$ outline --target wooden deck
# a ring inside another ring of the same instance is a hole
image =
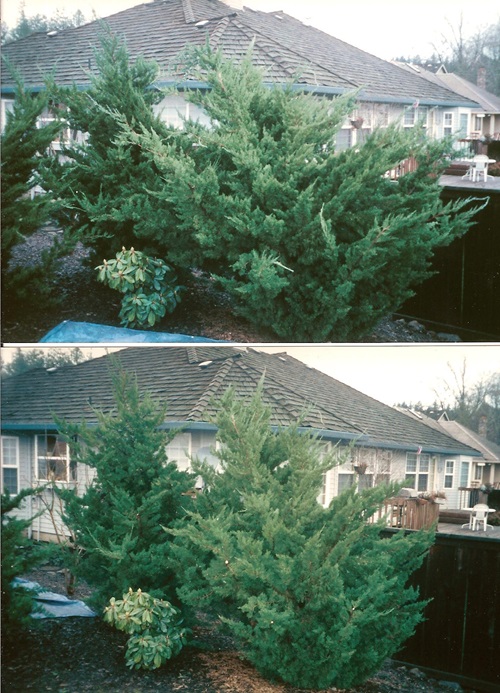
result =
[[[464,536],[494,539],[500,542],[500,526],[494,526],[485,530],[479,530],[473,531],[467,527],[463,527],[459,524],[442,522],[438,522],[438,534],[459,535]]]
[[[462,177],[453,175],[442,175],[439,180],[440,185],[444,187],[444,188],[466,190],[471,193],[478,192],[489,192],[500,193],[500,176],[493,177],[489,177],[486,182],[482,181],[473,182],[469,179],[463,179]]]

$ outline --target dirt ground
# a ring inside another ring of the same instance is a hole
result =
[[[205,619],[194,631],[192,643],[183,649],[180,656],[160,669],[151,672],[131,671],[125,666],[124,654],[126,635],[105,624],[101,618],[72,617],[36,620],[21,642],[9,643],[2,639],[2,693],[15,693],[55,691],[71,693],[89,692],[96,693],[129,691],[133,693],[293,693],[306,693],[303,689],[264,680],[253,667],[239,655],[232,640],[228,637],[220,634],[212,623]],[[416,668],[402,666],[388,660],[380,672],[363,685],[343,693],[440,693],[463,690],[459,685],[449,682],[439,682],[428,677]],[[52,565],[46,565],[23,577],[38,583],[48,590],[65,594],[65,581],[63,571]],[[90,589],[84,582],[78,582],[73,599],[84,599],[90,595]],[[342,693],[339,689],[332,688],[322,693]]]
[[[2,343],[37,343],[51,330],[65,320],[119,326],[120,294],[97,282],[95,270],[85,262],[89,252],[80,243],[71,254],[58,261],[53,284],[53,291],[58,300],[56,305],[47,306],[34,300],[32,304],[15,305],[4,292],[2,304]],[[168,315],[158,326],[158,331],[205,337],[211,339],[243,343],[267,343],[280,341],[271,330],[259,330],[234,313],[229,297],[217,288],[209,275],[194,270],[185,285],[186,289],[183,299],[172,315]],[[423,342],[460,341],[457,336],[428,331],[416,321],[394,318],[388,315],[362,342]],[[57,228],[48,226],[32,235],[23,243],[14,248],[10,268],[34,265],[38,262],[42,251],[50,246],[61,233]]]

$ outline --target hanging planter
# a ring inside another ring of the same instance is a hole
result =
[[[354,464],[353,467],[354,471],[358,474],[361,475],[365,474],[366,470],[368,466],[366,463],[357,463],[359,464]]]

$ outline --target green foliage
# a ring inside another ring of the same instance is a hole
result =
[[[130,668],[151,670],[158,668],[170,659],[178,655],[187,641],[188,630],[180,626],[182,622],[179,617],[179,611],[167,601],[155,598],[139,589],[135,592],[130,588],[128,593],[124,594],[122,600],[111,599],[105,610],[104,619],[109,624],[130,635],[127,645],[126,658],[127,664]]]
[[[449,141],[428,141],[418,126],[409,132],[395,125],[374,132],[363,145],[337,154],[334,139],[343,122],[354,107],[355,95],[327,101],[286,88],[268,89],[248,56],[238,67],[207,50],[193,52],[191,70],[210,85],[210,90],[190,94],[188,98],[203,108],[210,118],[210,128],[188,120],[181,131],[163,141],[157,132],[124,126],[119,143],[139,146],[164,187],[147,193],[151,214],[148,232],[151,241],[169,247],[173,262],[180,262],[189,251],[211,269],[235,300],[237,310],[259,327],[272,328],[280,338],[296,341],[343,341],[363,337],[379,319],[398,308],[413,292],[415,286],[428,276],[433,251],[467,232],[475,210],[464,210],[465,201],[442,205],[437,177],[451,149]],[[418,161],[419,169],[394,182],[385,174],[411,154]],[[159,222],[167,205],[176,219],[175,236]]]
[[[62,203],[57,219],[69,235],[80,238],[96,249],[99,258],[111,257],[122,248],[133,246],[138,238],[147,238],[142,228],[149,223],[149,201],[143,190],[154,191],[158,186],[156,172],[143,157],[140,147],[118,140],[124,124],[132,128],[144,128],[149,131],[160,133],[163,139],[168,136],[168,129],[153,112],[153,106],[160,101],[163,95],[158,89],[152,87],[158,72],[156,64],[139,57],[131,64],[124,44],[103,25],[100,41],[100,50],[95,52],[95,64],[89,89],[84,92],[78,90],[61,88],[52,83],[49,90],[54,100],[68,107],[67,119],[71,129],[86,134],[84,142],[73,141],[64,148],[65,162],[46,183],[57,192]],[[161,226],[170,224],[167,212]]]
[[[122,305],[120,313],[122,325],[131,327],[140,326],[153,327],[157,321],[162,319],[167,311],[172,312],[180,301],[181,287],[176,284],[176,277],[174,271],[162,259],[150,257],[132,247],[129,251],[124,248],[116,254],[116,259],[103,262],[97,269],[99,273],[98,280],[123,293]]]
[[[50,145],[59,135],[62,124],[56,113],[54,121],[39,127],[39,118],[50,105],[45,91],[34,95],[26,90],[18,77],[13,110],[7,112],[5,127],[1,137],[2,162],[1,167],[2,184],[1,189],[1,214],[3,270],[2,274],[3,304],[7,312],[14,313],[36,302],[38,309],[41,301],[54,300],[50,283],[54,262],[61,251],[57,244],[49,251],[44,251],[37,264],[26,268],[9,266],[12,249],[44,224],[55,210],[56,203],[53,195],[45,185],[45,174],[54,164],[54,159],[46,153]],[[46,192],[31,197],[31,192],[37,186],[41,186]],[[16,75],[7,63],[6,68]]]
[[[17,347],[10,362],[6,364],[2,363],[2,377],[7,377],[19,374],[35,368],[59,368],[68,365],[74,365],[82,362],[86,358],[79,347],[74,347],[70,349],[29,349]]]
[[[21,576],[42,560],[42,552],[27,536],[27,531],[33,520],[18,519],[13,513],[20,508],[23,500],[37,492],[33,489],[25,489],[13,497],[7,492],[1,495],[1,608],[2,634],[7,637],[16,637],[28,626],[30,614],[36,609],[33,602],[34,591],[13,584],[14,578]]]
[[[194,481],[190,474],[179,471],[175,463],[167,460],[165,446],[177,432],[166,433],[159,428],[163,423],[165,412],[157,408],[149,395],[140,395],[135,381],[126,374],[118,371],[113,375],[115,410],[109,413],[96,412],[98,423],[96,427],[58,422],[62,431],[70,440],[73,459],[88,466],[94,475],[93,481],[80,497],[74,490],[56,489],[65,503],[64,521],[74,534],[79,556],[78,562],[70,568],[78,576],[82,576],[96,588],[94,601],[97,606],[104,605],[110,594],[125,593],[130,585],[141,584],[156,597],[174,599],[178,576],[165,568],[170,549],[170,542],[165,540],[164,527],[170,527],[184,517],[191,501],[189,494]]]
[[[210,127],[188,119],[179,131],[165,126],[151,108],[164,96],[153,88],[157,68],[140,60],[131,66],[124,46],[107,34],[96,57],[98,72],[88,93],[61,91],[57,98],[68,103],[71,127],[90,133],[86,144],[68,149],[62,176],[52,186],[64,202],[65,224],[80,233],[106,257],[141,240],[145,254],[167,257],[175,266],[185,269],[196,266],[211,272],[234,299],[235,309],[259,327],[271,328],[280,339],[296,341],[347,341],[362,338],[381,318],[399,308],[429,274],[434,249],[447,245],[469,230],[475,210],[467,200],[442,204],[438,177],[452,151],[451,141],[429,141],[419,126],[408,130],[395,125],[375,131],[362,145],[340,153],[335,150],[336,134],[355,106],[356,94],[328,100],[297,92],[291,87],[267,88],[261,73],[252,66],[250,52],[238,67],[207,48],[187,53],[183,60],[191,75],[209,84],[207,90],[186,95],[207,113]],[[418,163],[418,169],[393,182],[386,174],[411,154]]]
[[[41,226],[49,217],[53,203],[53,196],[49,193],[31,198],[30,191],[37,185],[43,185],[41,173],[43,167],[50,164],[51,159],[47,154],[47,149],[58,136],[62,126],[59,118],[39,128],[38,124],[39,118],[48,107],[48,98],[45,92],[34,95],[27,91],[18,77],[13,110],[7,112],[5,127],[1,137],[2,160],[1,167],[2,183],[1,198],[2,251],[5,263],[9,257],[12,247]]]
[[[409,576],[421,563],[433,539],[433,532],[397,533],[389,538],[381,538],[381,524],[368,522],[385,499],[396,492],[394,484],[359,492],[354,488],[347,490],[326,509],[317,502],[324,472],[335,463],[333,454],[326,454],[318,442],[293,427],[273,433],[270,426],[270,413],[257,393],[250,402],[240,402],[231,391],[222,399],[217,420],[222,474],[201,463],[194,470],[205,478],[208,489],[200,495],[190,522],[176,531],[176,558],[183,580],[178,592],[184,602],[215,611],[240,642],[245,655],[267,677],[281,679],[296,686],[309,688],[350,687],[359,684],[378,670],[384,659],[397,651],[422,619],[423,605],[415,590],[406,586]]]
[[[50,164],[51,159],[47,154],[48,147],[58,136],[63,124],[57,119],[42,127],[38,126],[39,118],[48,107],[48,98],[45,92],[34,95],[27,91],[18,77],[13,110],[8,111],[4,130],[2,134],[2,180],[1,203],[2,235],[2,258],[4,262],[8,261],[12,247],[41,226],[48,219],[53,201],[52,194],[38,195],[31,199],[30,191],[37,185],[43,185],[41,174],[43,167]]]

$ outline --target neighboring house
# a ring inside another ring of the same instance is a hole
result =
[[[484,84],[483,68],[479,68],[477,85],[458,75],[448,72],[444,66],[440,67],[435,74],[420,66],[407,63],[395,63],[419,75],[433,83],[445,87],[459,96],[477,102],[477,107],[470,109],[460,109],[458,113],[459,121],[454,125],[449,123],[449,134],[457,132],[464,141],[476,141],[485,138],[489,139],[500,140],[500,97],[487,91]]]
[[[458,466],[451,460],[445,462],[445,479],[444,488],[447,498],[447,506],[453,508],[459,508],[469,507],[477,502],[480,489],[486,486],[500,488],[500,446],[489,440],[484,436],[475,432],[456,421],[450,420],[444,411],[436,420],[416,410],[397,408],[410,417],[445,433],[459,443],[464,444],[477,450],[480,456],[472,459],[467,455],[459,460]],[[480,500],[485,501],[488,500],[481,496]]]
[[[253,63],[263,70],[265,82],[271,84],[293,83],[298,89],[329,98],[346,93],[358,92],[358,108],[345,123],[336,140],[339,149],[355,145],[376,127],[399,121],[408,129],[422,121],[431,137],[442,137],[450,127],[457,132],[463,114],[478,106],[473,98],[460,96],[445,86],[431,82],[420,75],[371,55],[279,11],[267,13],[246,8],[236,9],[229,2],[214,0],[156,0],[112,15],[105,20],[113,32],[124,38],[132,60],[140,55],[156,61],[160,67],[159,87],[176,87],[178,93],[166,97],[158,107],[168,124],[181,126],[184,117],[203,120],[205,114],[184,99],[184,91],[196,88],[206,88],[205,84],[193,80],[183,68],[179,53],[188,46],[202,46],[208,41],[212,48],[221,50],[226,58],[238,62],[253,44]],[[33,91],[43,89],[45,75],[53,74],[59,85],[77,85],[81,90],[89,87],[89,72],[95,69],[94,48],[97,44],[101,23],[95,21],[76,28],[38,33],[3,46],[3,53]],[[8,108],[14,92],[14,82],[7,68],[2,71],[2,109]]]
[[[473,446],[459,442],[442,431],[379,402],[283,353],[269,354],[253,349],[219,346],[142,347],[124,349],[113,355],[58,369],[38,369],[4,379],[2,385],[2,487],[14,493],[25,487],[36,486],[50,478],[82,491],[91,479],[91,470],[72,461],[66,444],[59,436],[54,416],[73,422],[84,420],[90,425],[96,422],[95,409],[108,412],[113,409],[111,367],[115,358],[122,368],[136,376],[139,387],[167,408],[166,429],[179,427],[183,429],[167,447],[168,456],[182,469],[188,469],[193,455],[218,464],[214,454],[216,428],[211,422],[216,410],[214,402],[232,385],[239,396],[249,398],[264,375],[263,398],[272,411],[272,426],[287,427],[303,413],[302,430],[317,434],[328,448],[338,445],[341,452],[350,451],[347,459],[326,474],[320,500],[325,505],[346,488],[358,482],[360,488],[395,480],[407,480],[407,485],[421,493],[445,490],[452,495],[465,479],[469,480],[473,462],[482,455]],[[54,531],[46,514],[35,521],[34,534],[46,539]],[[37,500],[26,503],[25,513],[35,513]],[[452,463],[454,471],[450,488],[447,475]]]

